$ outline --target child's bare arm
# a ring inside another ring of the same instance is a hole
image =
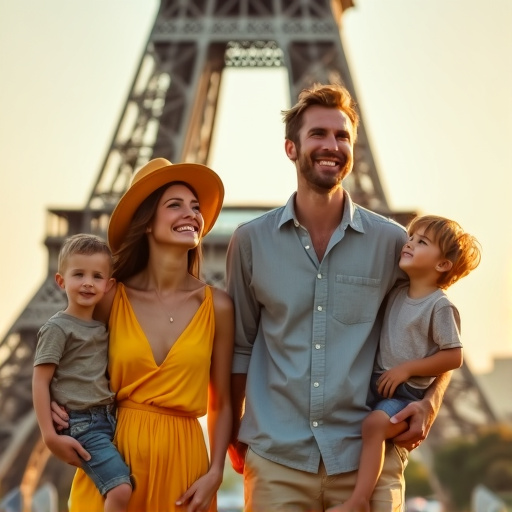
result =
[[[414,376],[430,376],[434,377],[446,372],[459,368],[462,365],[463,357],[461,348],[452,348],[439,351],[431,356],[420,359],[411,360],[401,364],[383,373],[379,379],[378,384],[378,390],[381,395],[385,397],[392,397],[398,385],[406,381]]]
[[[86,460],[90,460],[90,455],[81,445],[77,440],[69,436],[61,435],[57,434],[52,419],[50,401],[50,383],[56,368],[56,364],[42,364],[34,367],[32,383],[33,403],[43,440],[52,453],[60,459],[74,466],[81,467],[82,458]]]

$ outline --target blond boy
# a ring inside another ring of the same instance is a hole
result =
[[[126,510],[131,493],[130,470],[112,442],[115,428],[114,395],[110,390],[107,375],[108,343],[108,333],[104,324],[93,319],[94,308],[113,285],[111,253],[106,243],[95,235],[79,234],[66,239],[59,254],[58,271],[55,277],[58,286],[65,291],[68,301],[67,309],[57,313],[46,322],[39,331],[34,363],[33,386],[33,402],[43,439],[45,443],[55,456],[68,463],[82,468],[92,479],[105,499],[105,512],[120,512]],[[50,404],[52,400],[64,406],[69,416],[69,428],[57,433],[52,421]]]
[[[463,361],[459,313],[443,291],[477,267],[481,256],[478,242],[454,221],[439,216],[422,216],[414,219],[408,227],[408,240],[402,249],[399,266],[409,276],[409,282],[392,290],[388,297],[378,351],[371,383],[369,402],[372,411],[363,422],[362,429],[363,445],[356,485],[350,498],[342,505],[332,508],[330,512],[369,512],[372,493],[383,466],[385,440],[394,438],[407,428],[406,422],[392,423],[390,419],[412,401],[422,399],[426,390],[437,375],[460,367]]]

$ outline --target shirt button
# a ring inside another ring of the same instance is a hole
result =
[[[317,349],[317,350],[321,348],[321,345],[319,344],[315,344],[315,349]]]
[[[318,311],[322,311],[323,310],[322,306],[318,306],[317,309]]]
[[[314,382],[313,386],[316,388],[319,387],[319,383],[318,382]]]
[[[317,274],[317,278],[320,279],[322,278],[322,275],[321,274]]]
[[[318,423],[317,421],[313,421],[312,424],[313,427],[318,427]]]
[[[307,245],[306,244],[305,249],[309,250],[307,249],[310,249],[310,247],[311,246]]]

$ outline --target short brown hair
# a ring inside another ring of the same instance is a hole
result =
[[[107,255],[109,259],[110,268],[112,269],[112,255],[110,250],[106,241],[96,235],[80,233],[67,238],[64,242],[60,250],[58,258],[58,272],[62,273],[69,257],[75,254],[91,255],[99,253]]]
[[[333,84],[323,85],[318,83],[301,91],[299,95],[297,103],[290,109],[282,111],[282,117],[285,124],[285,138],[297,144],[299,143],[299,132],[302,126],[302,119],[305,111],[310,107],[316,105],[340,110],[346,114],[352,122],[353,130],[353,138],[352,143],[356,141],[359,121],[359,116],[356,110],[356,105],[348,90],[344,87],[338,84]]]
[[[413,219],[407,228],[409,235],[414,234],[420,227],[424,227],[424,233],[430,235],[435,243],[439,246],[442,256],[452,262],[452,268],[447,272],[443,272],[438,280],[438,286],[444,290],[463,277],[467,275],[478,266],[481,260],[481,251],[479,241],[473,236],[464,232],[462,228],[457,222],[443,217],[431,215],[426,215]]]

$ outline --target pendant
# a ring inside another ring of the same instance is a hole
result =
[[[173,317],[171,316],[169,319],[170,323],[173,323],[174,321]]]

